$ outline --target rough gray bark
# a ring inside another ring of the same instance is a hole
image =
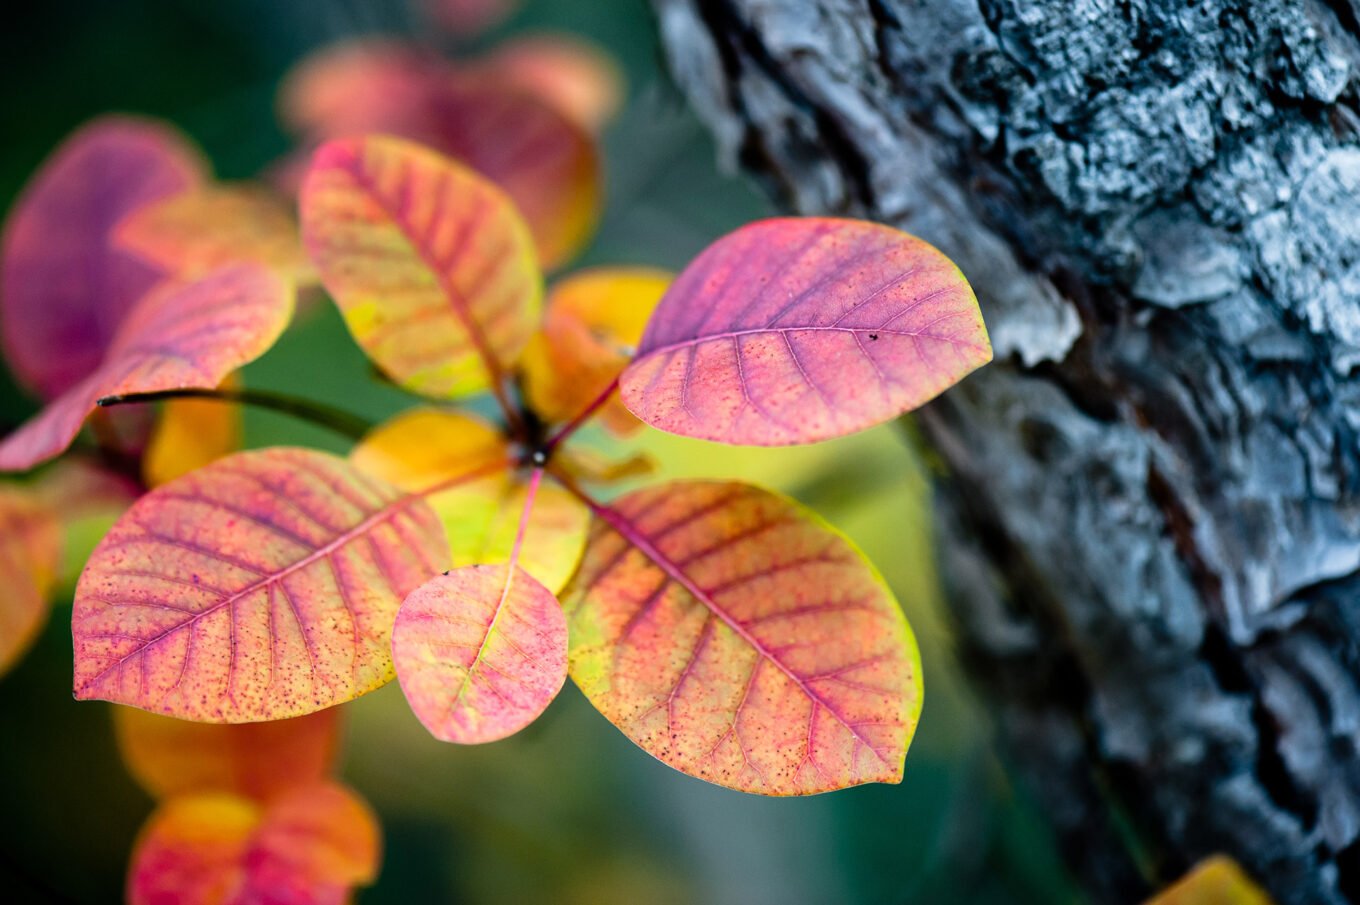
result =
[[[1212,851],[1230,852],[1284,903],[1360,902],[1360,237],[1360,0],[653,0],[673,74],[728,156],[758,174],[787,207],[805,213],[844,212],[892,222],[935,243],[958,261],[980,296],[999,359],[922,413],[921,426],[952,472],[940,495],[943,555],[968,666],[993,700],[1007,749],[1045,801],[1072,865],[1098,900],[1127,903]]]

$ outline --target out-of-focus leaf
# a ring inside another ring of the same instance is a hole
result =
[[[266,801],[297,787],[324,779],[332,772],[338,751],[340,711],[337,707],[290,719],[232,725],[194,723],[121,706],[114,708],[114,724],[120,753],[130,773],[145,790],[158,799],[190,793],[226,792],[261,801]]]
[[[532,93],[587,130],[597,134],[615,116],[623,102],[625,90],[623,75],[619,67],[605,51],[574,36],[545,34],[515,37],[498,44],[479,64],[527,92]]]
[[[364,133],[381,133],[411,139],[458,160],[501,187],[512,200],[531,230],[541,266],[550,270],[577,255],[589,239],[599,215],[601,192],[598,154],[590,134],[546,102],[516,86],[502,74],[480,67],[457,68],[421,49],[389,41],[365,41],[328,48],[304,61],[286,80],[281,92],[282,117],[297,131],[312,141]]]
[[[1146,905],[1272,905],[1272,900],[1241,868],[1233,859],[1224,855],[1216,855],[1205,859],[1179,880],[1147,901]]]
[[[185,279],[194,279],[227,264],[250,262],[261,264],[298,283],[314,278],[300,243],[297,226],[284,203],[262,187],[243,184],[200,186],[159,201],[139,207],[122,220],[112,234],[115,244],[154,266]]]
[[[338,905],[350,901],[353,886],[370,884],[378,872],[381,844],[377,820],[369,808],[352,792],[331,782],[301,786],[263,806],[248,799],[224,793],[209,793],[176,797],[162,804],[149,820],[137,841],[128,880],[127,898],[131,905],[244,905],[248,903],[290,903],[294,905]]]
[[[170,400],[163,403],[142,459],[142,476],[147,487],[154,488],[238,450],[242,443],[243,421],[239,406],[218,401],[187,398]],[[234,386],[239,382],[229,376],[223,386]]]
[[[465,744],[492,742],[514,734],[537,718],[558,694],[567,676],[567,627],[561,608],[552,593],[521,568],[475,564],[437,577],[410,594],[399,609],[393,634],[393,656],[400,685],[415,714],[430,732],[441,740]]]
[[[45,399],[55,398],[96,370],[128,310],[160,280],[162,272],[109,245],[109,232],[127,213],[196,184],[206,169],[198,153],[177,133],[153,121],[112,115],[93,121],[70,136],[33,177],[7,218],[0,261],[0,331],[6,360],[24,385]]]
[[[292,288],[259,265],[238,265],[220,270],[189,285],[170,284],[145,296],[127,316],[112,341],[102,364],[0,444],[0,470],[24,470],[57,455],[70,445],[100,397],[186,388],[214,388],[237,368],[266,352],[282,332],[292,315]]]
[[[633,492],[598,511],[586,558],[563,598],[569,624],[571,676],[594,705],[637,744],[662,761],[686,773],[730,788],[770,795],[815,794],[865,782],[900,782],[905,754],[917,724],[922,700],[920,658],[912,632],[883,580],[849,541],[793,501],[745,484],[694,482],[666,484]]]
[[[527,395],[534,410],[549,421],[566,421],[580,413],[616,380],[631,361],[650,316],[673,278],[669,273],[652,269],[607,267],[578,272],[556,284],[550,292],[541,331],[532,340],[522,362]],[[622,433],[636,428],[638,422],[616,397],[600,409],[601,420],[613,430]]]
[[[77,586],[72,623],[75,648],[75,692],[78,699],[101,698],[176,717],[207,722],[246,722],[302,715],[357,697],[391,680],[390,631],[397,607],[409,592],[446,566],[447,552],[440,523],[424,501],[363,474],[340,458],[305,449],[275,448],[235,454],[171,482],[139,499],[96,548]]]
[[[466,415],[419,408],[398,416],[372,432],[351,452],[351,461],[358,467],[411,493],[426,488],[440,480],[500,462],[506,467],[479,479],[431,495],[427,498],[445,526],[455,567],[509,562],[528,490],[523,475],[512,467],[512,451],[500,433],[490,425]],[[565,584],[579,563],[589,524],[589,512],[576,498],[558,486],[545,484],[539,488],[522,544],[518,565],[555,593]]]
[[[29,485],[42,501],[57,512],[63,520],[84,518],[114,510],[123,511],[139,494],[139,488],[133,480],[111,471],[90,458],[75,455],[65,458],[38,473]]]
[[[503,22],[520,6],[520,0],[424,0],[424,7],[435,23],[453,36],[462,38],[475,37]]]
[[[36,495],[27,489],[14,486],[0,486],[0,572],[5,578],[5,590],[0,596],[0,676],[8,671],[26,651],[46,621],[51,594],[61,559],[62,536],[57,514]]]
[[[650,475],[656,473],[658,466],[657,460],[646,452],[635,453],[619,459],[612,458],[588,447],[573,445],[561,447],[554,455],[553,466],[569,477],[579,482],[607,484]]]
[[[891,228],[860,221],[823,218],[775,218],[748,225],[715,242],[681,273],[660,303],[621,382],[622,400],[637,417],[662,430],[707,440],[765,446],[812,442],[848,434],[886,421],[929,400],[991,359],[991,349],[974,295],[957,267],[931,245]]]
[[[112,471],[93,460],[79,456],[66,456],[40,471],[28,485],[34,495],[57,516],[62,534],[62,559],[57,582],[59,587],[72,587],[94,547],[116,520],[143,491],[135,480]]]
[[[431,396],[456,398],[484,388],[515,362],[538,321],[542,289],[530,237],[516,210],[500,190],[461,165],[417,145],[394,138],[372,137],[332,141],[317,151],[301,194],[303,233],[310,254],[355,339],[375,363],[406,388]]]

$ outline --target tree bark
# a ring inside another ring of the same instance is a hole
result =
[[[1128,903],[1214,851],[1234,855],[1282,903],[1360,902],[1360,247],[1360,0],[653,0],[672,73],[729,161],[748,167],[789,210],[867,216],[924,236],[956,260],[979,293],[998,359],[926,408],[917,421],[948,472],[939,494],[941,554],[966,663],[993,705],[1005,748],[1042,800],[1073,868],[1096,900]]]

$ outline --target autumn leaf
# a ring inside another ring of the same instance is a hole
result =
[[[398,678],[406,698],[423,725],[438,739],[464,744],[486,743],[507,737],[534,721],[558,694],[567,676],[567,625],[554,594],[523,570],[514,566],[478,565],[457,569],[431,580],[408,596],[400,608],[393,633],[393,654]]]
[[[280,93],[282,118],[296,131],[314,141],[377,132],[416,141],[462,163],[500,187],[512,201],[531,231],[540,266],[551,270],[579,253],[594,231],[602,200],[599,160],[592,137],[576,123],[499,72],[477,67],[456,67],[421,48],[392,41],[364,40],[330,47],[303,61],[286,79]]]
[[[622,400],[643,421],[668,432],[729,443],[769,446],[811,442],[844,435],[878,424],[924,403],[991,359],[991,349],[974,295],[957,267],[937,250],[918,239],[888,227],[858,221],[823,218],[775,218],[748,225],[714,243],[681,273],[660,303],[621,382]]]
[[[49,609],[49,602],[61,560],[62,540],[61,528],[56,511],[28,489],[14,486],[0,486],[0,570],[6,578],[4,594],[0,594],[0,676],[8,671],[28,649],[46,622]]]
[[[130,773],[147,792],[157,798],[204,792],[226,792],[263,802],[329,776],[335,764],[339,745],[340,710],[334,707],[291,719],[230,725],[200,723],[170,718],[130,707],[114,707],[114,727],[120,753]]]
[[[96,548],[77,586],[72,621],[75,650],[75,692],[78,699],[102,698],[181,718],[209,722],[244,722],[301,715],[355,698],[391,680],[390,631],[397,607],[406,594],[445,567],[447,553],[441,526],[423,500],[363,474],[341,459],[313,450],[278,448],[238,453],[170,482],[139,499]]]
[[[503,22],[520,6],[520,0],[423,0],[422,6],[436,24],[455,37],[466,38],[481,34]]]
[[[576,445],[565,445],[554,452],[551,469],[578,483],[610,484],[656,474],[659,462],[647,452],[634,452],[622,458],[611,457],[589,447]]]
[[[297,227],[285,204],[264,188],[247,184],[199,186],[138,208],[120,221],[111,237],[117,246],[159,268],[185,279],[194,279],[228,264],[247,262],[263,265],[296,283],[310,281],[314,276],[302,249]]]
[[[302,192],[301,206],[304,240],[324,284],[339,307],[356,341],[383,370],[408,389],[430,396],[456,398],[496,384],[505,369],[514,363],[538,320],[541,288],[530,237],[516,211],[500,190],[462,166],[418,145],[392,138],[374,137],[333,141],[317,151]]]
[[[301,786],[264,805],[232,794],[210,793],[176,797],[161,805],[144,828],[136,844],[126,889],[129,905],[240,905],[259,902],[287,902],[299,905],[342,905],[350,900],[352,887],[372,883],[378,871],[381,845],[377,820],[369,808],[351,791],[329,782]]]
[[[668,272],[645,268],[604,268],[581,271],[557,283],[550,292],[541,330],[524,354],[523,366],[526,394],[536,413],[550,421],[567,421],[583,411],[614,383],[632,359],[650,316],[673,278]],[[600,411],[601,420],[614,431],[625,434],[639,424],[619,400],[613,398]]]
[[[233,371],[267,351],[286,327],[292,312],[292,288],[258,265],[238,265],[220,270],[190,285],[167,284],[143,298],[127,316],[114,337],[102,364],[0,444],[0,470],[24,470],[59,454],[69,446],[101,397],[189,388],[215,388]]]
[[[142,492],[142,488],[135,480],[111,470],[92,458],[69,454],[39,471],[25,486],[44,506],[54,513],[60,526],[62,555],[56,584],[61,587],[72,587],[94,547],[116,520]]]
[[[852,544],[796,503],[767,491],[736,483],[692,482],[645,488],[599,508],[584,562],[563,597],[571,638],[570,675],[594,705],[639,746],[680,771],[734,789],[771,795],[815,794],[867,782],[898,782],[922,704],[921,667],[914,637],[889,589]]]
[[[478,64],[514,85],[536,96],[585,129],[597,134],[616,115],[624,100],[624,79],[620,68],[605,51],[574,36],[562,34],[542,34],[513,37],[497,44]]]
[[[1272,905],[1272,900],[1242,869],[1233,859],[1224,855],[1216,855],[1205,859],[1179,880],[1148,900],[1146,905]]]
[[[164,276],[159,270],[109,245],[109,233],[130,211],[183,190],[203,179],[206,167],[199,154],[176,132],[151,120],[111,115],[86,124],[63,143],[26,186],[6,222],[0,259],[0,331],[6,360],[22,384],[46,400],[62,395],[98,368],[125,315]]]
[[[522,473],[513,467],[514,457],[507,441],[496,428],[471,416],[428,409],[416,409],[397,416],[368,435],[351,453],[351,460],[358,468],[412,493],[450,476],[498,463],[504,466],[475,481],[470,481],[429,496],[428,500],[445,527],[454,567],[508,562],[515,543],[528,485]],[[570,493],[554,484],[539,487],[517,563],[555,594],[566,584],[581,558],[590,521],[589,510]]]
[[[242,444],[243,421],[240,407],[217,400],[185,398],[168,400],[163,403],[142,457],[142,475],[147,488],[154,488],[238,450]],[[235,388],[240,382],[229,376],[222,384],[223,388]]]

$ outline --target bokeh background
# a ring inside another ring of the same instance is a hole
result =
[[[663,476],[733,476],[776,487],[814,507],[858,542],[891,582],[919,637],[925,662],[926,704],[902,785],[865,787],[807,799],[772,800],[726,791],[676,773],[636,748],[591,708],[570,683],[543,719],[511,740],[472,749],[443,745],[424,733],[394,684],[350,705],[343,776],[373,804],[383,822],[387,855],[378,885],[360,892],[363,905],[379,903],[1059,903],[1077,900],[1059,866],[1043,823],[990,747],[986,712],[961,682],[931,564],[927,470],[912,451],[908,425],[890,425],[830,444],[787,450],[738,450],[648,433],[639,442],[664,462]],[[165,117],[205,147],[222,178],[250,178],[290,148],[274,116],[274,97],[281,74],[308,52],[342,38],[374,32],[402,35],[461,55],[520,31],[564,31],[596,42],[616,59],[628,78],[628,104],[603,137],[608,206],[596,239],[580,263],[637,263],[679,268],[707,243],[736,225],[771,212],[754,187],[718,171],[708,138],[666,80],[645,0],[537,0],[473,42],[451,42],[402,0],[49,0],[8,6],[0,39],[0,198],[6,207],[52,147],[85,119],[111,110]],[[127,778],[112,742],[109,705],[72,701],[68,587],[43,637],[21,665],[0,681],[0,902],[118,902],[128,853],[152,802]],[[247,385],[307,394],[378,420],[409,404],[409,398],[376,381],[329,305],[308,311],[276,348],[244,373]],[[280,416],[249,412],[247,445],[306,444],[344,452],[336,437]],[[0,422],[9,430],[32,411],[33,403],[0,375]],[[589,431],[585,441],[621,449]]]

